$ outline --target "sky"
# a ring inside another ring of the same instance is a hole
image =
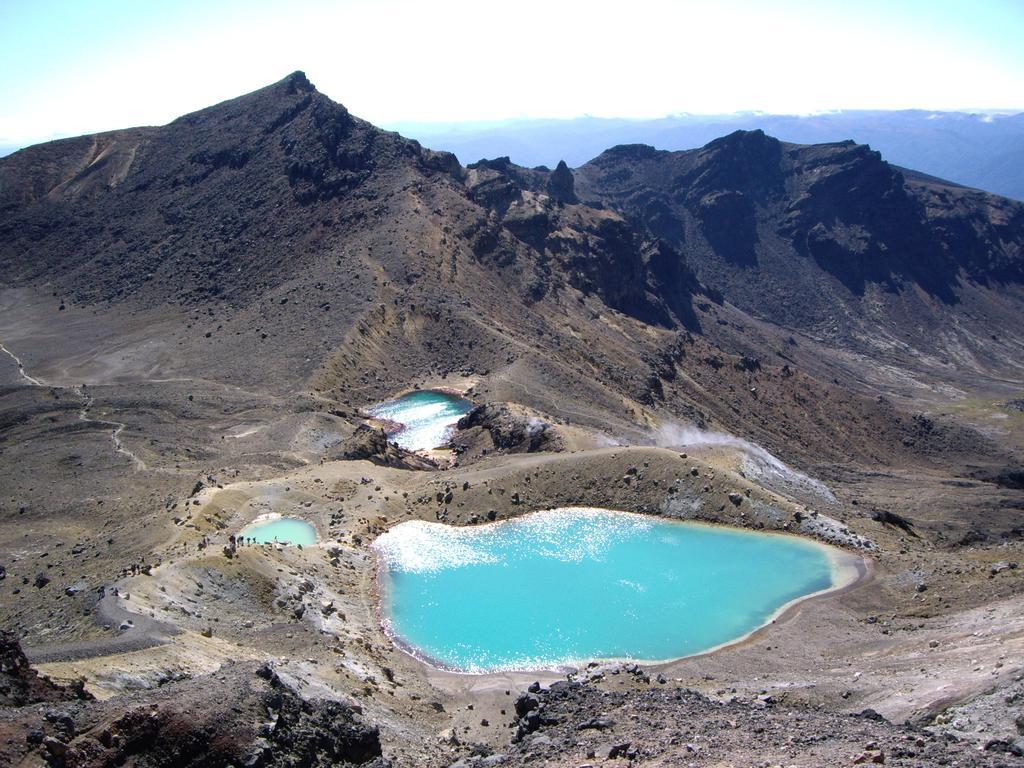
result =
[[[180,115],[270,84],[301,68],[321,91],[377,125],[591,116],[646,118],[686,112],[720,114],[742,111],[800,114],[840,109],[1024,110],[1024,0],[776,0],[772,1],[602,0],[355,0],[272,2],[265,0],[0,0],[0,146],[21,146],[46,139],[138,125],[162,125]]]

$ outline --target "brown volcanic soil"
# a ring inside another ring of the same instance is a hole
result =
[[[238,750],[266,736],[268,682],[252,674],[269,661],[288,679],[297,709],[317,722],[271,756],[301,754],[301,745],[334,737],[318,711],[298,701],[338,698],[378,729],[384,757],[396,764],[444,765],[485,751],[508,755],[508,763],[601,761],[606,740],[638,747],[637,761],[849,763],[876,741],[889,763],[1009,764],[1017,737],[1024,657],[1023,495],[1015,476],[1024,444],[1024,419],[1004,404],[1021,394],[1017,205],[895,171],[861,149],[781,147],[787,160],[763,167],[766,138],[734,136],[699,155],[693,179],[644,157],[644,182],[657,195],[694,192],[698,214],[763,190],[753,208],[768,309],[757,308],[759,277],[734,264],[715,271],[730,251],[711,229],[681,241],[658,239],[656,220],[610,193],[601,194],[607,208],[576,202],[595,198],[594,173],[518,169],[499,160],[460,169],[452,158],[378,131],[316,92],[300,73],[255,93],[164,125],[42,145],[0,160],[0,623],[20,635],[30,659],[56,679],[86,678],[87,689],[109,701],[80,705],[63,743],[100,730],[116,711],[196,700],[200,727],[243,719]],[[550,699],[558,720],[515,745],[515,698],[537,675],[452,676],[424,666],[395,648],[381,632],[375,606],[373,537],[392,524],[413,518],[472,524],[553,506],[587,505],[764,528],[824,538],[870,560],[870,576],[853,589],[802,604],[749,642],[650,671],[668,682],[646,684],[636,674],[604,671],[604,679]],[[435,454],[439,469],[387,449],[370,461],[331,459],[366,440],[360,408],[412,386],[453,388],[492,406],[488,426],[475,425],[456,436],[459,454]],[[877,252],[856,243],[899,245],[889,228],[853,236],[879,205],[879,187],[907,197],[914,228],[971,257],[937,288],[921,271],[928,254],[897,265],[898,290],[882,274]],[[835,274],[787,244],[762,255],[783,210],[809,232],[831,206],[828,254],[870,254],[859,294],[850,283],[849,263]],[[241,547],[229,557],[230,536],[263,513],[300,515],[318,529],[323,544],[305,548]],[[792,467],[826,482],[836,498],[769,472],[738,445],[678,446],[686,427],[730,433],[767,448]],[[37,765],[53,749],[20,735],[42,728],[36,708],[5,711],[18,760]],[[551,441],[532,446],[501,437],[518,417],[549,423]],[[849,715],[869,708],[938,736]],[[574,731],[578,721],[608,710],[615,725]],[[186,727],[176,716],[158,722],[160,734]],[[693,216],[688,198],[662,216]],[[793,297],[775,292],[791,268]],[[806,184],[809,163],[820,169],[818,186]],[[632,174],[633,159],[603,171]]]

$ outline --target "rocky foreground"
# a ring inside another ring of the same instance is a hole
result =
[[[630,664],[589,671],[583,681],[561,680],[544,687],[536,682],[514,698],[508,690],[508,744],[496,745],[464,739],[453,728],[438,733],[434,764],[463,768],[540,765],[578,766],[593,765],[792,765],[993,766],[1024,764],[1024,739],[987,741],[983,749],[949,734],[916,726],[892,724],[871,708],[855,714],[835,714],[816,707],[786,705],[772,696],[711,698]],[[360,707],[344,703],[326,689],[309,687],[276,671],[272,665],[228,664],[209,677],[167,683],[158,689],[99,703],[79,688],[54,684],[31,671],[15,640],[6,632],[2,637],[3,664],[0,668],[0,758],[4,765],[97,768],[114,765],[204,767],[364,766],[378,768],[396,764],[383,757],[379,730],[366,724]]]
[[[172,683],[156,691],[100,703],[81,691],[81,686],[68,688],[38,677],[30,668],[15,639],[5,632],[0,639],[0,695],[8,706],[0,709],[0,763],[9,766],[49,766],[73,768],[99,768],[109,766],[245,766],[252,768],[295,766],[384,766],[378,730],[364,724],[351,706],[329,698],[318,698],[299,691],[295,682],[282,679],[270,666],[226,665],[214,676],[192,681]]]
[[[807,766],[881,764],[900,766],[997,766],[1016,762],[1024,753],[1024,740],[990,742],[982,751],[947,735],[937,735],[919,727],[891,724],[871,708],[857,714],[841,715],[814,708],[781,705],[771,694],[751,700],[734,696],[716,701],[691,690],[668,685],[663,675],[652,681],[649,675],[632,666],[621,674],[631,672],[643,687],[640,691],[607,690],[598,682],[559,682],[544,690],[538,687],[516,699],[515,706],[519,719],[513,745],[504,755],[464,759],[462,766],[579,765],[620,760],[641,765],[794,765]]]

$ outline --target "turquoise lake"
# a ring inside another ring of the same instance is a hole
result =
[[[546,669],[603,659],[666,660],[705,651],[740,638],[769,621],[781,607],[794,599],[837,586],[833,557],[823,545],[790,536],[764,534],[595,509],[561,509],[535,513],[513,520],[471,527],[453,527],[419,520],[398,524],[373,543],[380,559],[382,614],[386,630],[401,645],[420,658],[445,668],[473,673],[517,669]]]
[[[316,543],[317,537],[315,530],[310,524],[298,519],[293,518],[281,517],[252,525],[242,530],[239,535],[246,538],[252,537],[258,543],[276,543],[297,545],[311,545]]]
[[[388,431],[389,437],[407,450],[427,450],[439,447],[446,443],[451,430],[459,419],[473,408],[473,404],[465,398],[433,390],[422,390],[413,392],[375,406],[370,411],[375,418],[401,424],[401,429]]]

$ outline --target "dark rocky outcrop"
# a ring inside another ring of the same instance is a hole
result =
[[[738,264],[751,265],[757,262],[756,247],[758,240],[757,225],[754,205],[750,197],[739,191],[730,190],[709,193],[700,200],[697,211],[697,217],[704,235],[715,251],[721,253],[729,260]]]
[[[881,510],[873,513],[872,519],[878,522],[896,527],[913,536],[917,536],[914,530],[914,525],[912,521],[902,515],[886,510]]]
[[[521,168],[505,157],[469,165],[466,186],[469,198],[494,212],[494,218],[473,228],[474,250],[483,259],[507,260],[512,249],[502,246],[502,234],[506,232],[541,255],[525,297],[535,302],[564,283],[588,295],[596,295],[610,307],[649,323],[668,326],[678,322],[692,329],[699,327],[692,306],[694,294],[705,290],[694,276],[682,255],[665,241],[649,236],[614,212],[578,203],[573,173],[563,162],[553,171]]]
[[[379,465],[408,469],[436,469],[437,465],[429,459],[402,448],[389,440],[385,430],[364,424],[357,427],[351,436],[329,450],[326,457],[332,460],[367,460]]]
[[[23,707],[31,704],[75,700],[89,700],[93,697],[85,690],[81,681],[77,681],[68,686],[60,685],[41,675],[30,666],[17,638],[12,632],[0,629],[0,707]]]
[[[1024,490],[1024,466],[1008,466],[999,468],[987,468],[975,470],[970,474],[974,478],[986,482],[992,483],[999,487],[1018,490]]]
[[[475,407],[457,422],[457,431],[450,442],[458,455],[477,452],[531,453],[541,451],[557,451],[563,448],[562,440],[552,425],[536,417],[515,412],[507,403],[488,403]]]
[[[546,189],[549,195],[558,202],[567,203],[578,203],[574,188],[575,182],[573,173],[562,159],[551,174],[547,182]]]
[[[186,768],[225,768],[244,765],[253,768],[275,768],[345,766],[384,768],[378,729],[363,724],[356,709],[341,701],[303,697],[297,686],[280,678],[272,669],[237,665],[222,670],[215,676],[170,683],[156,691],[119,697],[109,702],[78,702],[50,708],[27,708],[0,718],[0,737],[20,734],[20,738],[9,738],[0,745],[0,758],[12,764],[48,765],[57,768],[102,768],[118,765],[152,768],[171,765]]]

